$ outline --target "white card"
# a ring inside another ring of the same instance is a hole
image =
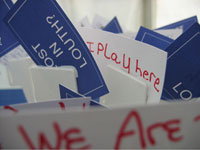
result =
[[[76,79],[78,76],[78,74],[76,70],[73,66],[55,67],[35,67],[37,66],[30,68],[31,75],[32,77],[34,92],[35,97],[36,101],[47,101],[51,100],[60,99],[60,97],[59,84],[60,84],[76,92],[77,92],[77,83]]]
[[[126,31],[128,32],[125,32],[121,34],[118,35],[120,35],[127,38],[131,39],[135,39],[137,34],[136,32]]]
[[[28,56],[28,55],[24,49],[20,44],[19,46],[18,46],[9,52],[5,55],[0,58],[0,63],[6,65],[7,65],[9,61],[14,60],[16,60],[24,58]]]
[[[35,65],[33,61],[28,57],[26,58],[15,60],[9,61],[7,65],[9,77],[10,84],[13,86],[19,86],[23,88],[23,90],[28,102],[35,102],[35,100],[33,90],[32,81],[30,71],[29,69],[30,67]]]
[[[145,83],[135,77],[134,77],[127,73],[114,67],[109,65],[107,68],[107,71],[104,79],[105,79],[107,85],[110,93],[105,96],[105,102],[104,104],[109,107],[115,106],[119,106],[128,105],[126,106],[132,105],[145,104],[147,101],[147,87]]]
[[[175,40],[176,39],[183,33],[183,29],[181,28],[176,28],[174,29],[169,29],[157,30],[153,30],[156,32],[168,37]]]
[[[139,77],[141,80],[145,81],[148,86],[148,102],[153,103],[159,103],[163,87],[165,73],[167,57],[167,53],[162,50],[141,42],[134,40],[124,38],[115,34],[110,33],[99,30],[84,28],[78,28],[79,32],[88,46],[103,76],[105,76],[106,71],[109,64],[114,66],[125,71],[126,73],[130,73],[131,75]]]
[[[0,107],[0,113],[2,114],[9,115],[25,113],[32,113],[40,111],[40,113],[44,112],[55,111],[53,112],[63,110],[65,111],[77,109],[88,109],[90,106],[90,102],[91,98],[81,97],[83,98],[76,98],[62,99],[44,102],[30,103],[20,104],[12,105],[8,106]]]
[[[79,26],[84,27],[91,27],[91,25],[87,16],[86,16],[82,19],[81,20],[78,24]]]
[[[101,29],[105,27],[109,22],[110,21],[105,18],[101,16],[97,15],[96,14],[93,20],[92,27],[96,29]]]
[[[6,66],[5,66],[2,64],[0,64],[0,88],[6,88],[10,87],[10,83],[9,82],[7,70]]]
[[[176,104],[148,106],[135,108],[130,107],[128,108],[124,108],[101,110],[96,111],[92,110],[69,112],[62,111],[56,113],[51,111],[43,113],[36,111],[32,113],[27,113],[12,115],[5,115],[4,113],[0,113],[0,143],[2,149],[71,149],[140,149],[144,150],[153,149],[151,150],[160,149],[200,149],[200,143],[199,141],[200,137],[200,103],[188,103],[186,104]]]

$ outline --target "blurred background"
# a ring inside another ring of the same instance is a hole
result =
[[[66,12],[68,16],[74,23],[79,21],[87,15],[91,24],[93,19],[96,14],[102,16],[110,21],[114,16],[117,16],[121,26],[131,31],[137,31],[141,25],[150,28],[155,28],[183,19],[196,15],[200,18],[200,0],[57,0],[61,6]]]
[[[97,15],[101,16],[105,18],[109,21],[115,16],[117,16],[121,26],[126,29],[130,31],[138,31],[140,25],[150,28],[155,28],[190,17],[196,15],[200,18],[200,0],[57,0],[66,13],[73,23],[77,23],[86,16],[89,18],[90,23],[92,23],[94,16]],[[17,0],[13,0],[14,3]]]

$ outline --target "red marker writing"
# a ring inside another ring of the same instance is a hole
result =
[[[7,109],[12,111],[16,113],[18,112],[18,110],[10,106],[4,106],[4,109]]]

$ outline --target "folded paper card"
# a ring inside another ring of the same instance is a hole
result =
[[[173,39],[174,40],[178,38],[183,32],[183,29],[179,28],[175,28],[173,29],[165,29],[153,30],[156,32],[163,35],[168,37],[169,38]]]
[[[87,109],[90,107],[90,103],[91,99],[89,98],[83,97],[85,98],[78,98],[60,99],[44,102],[33,103],[29,103],[10,105],[7,104],[7,105],[3,107],[0,107],[0,112],[1,114],[10,115],[17,114],[29,113],[39,112],[40,110],[40,113],[47,112],[52,111],[50,112],[63,111],[70,111],[72,110],[81,108],[82,109]]]
[[[79,28],[78,30],[87,44],[99,67],[104,77],[107,71],[107,65],[112,65],[117,68],[122,70],[134,76],[136,76],[143,81],[149,86],[148,91],[148,102],[154,102],[159,103],[163,86],[165,73],[166,63],[167,57],[167,53],[159,49],[147,44],[134,40],[125,38],[112,33],[107,32],[100,30],[91,29],[85,28]]]
[[[12,6],[13,4],[11,0],[1,0],[0,3],[0,57],[4,55],[14,48],[19,45],[18,41],[16,39],[13,35],[12,33],[3,21],[3,19]]]
[[[135,39],[142,42],[149,44],[163,50],[165,50],[174,40],[171,39],[167,37],[155,32],[152,30],[142,27],[140,27],[140,28]]]
[[[115,17],[102,29],[105,31],[111,32],[114,33],[122,33],[122,30],[118,21],[117,17]]]
[[[69,111],[71,112],[64,111],[54,112],[50,110],[45,112],[35,111],[31,113],[23,112],[8,114],[0,112],[0,143],[2,149],[80,149],[144,149],[153,149],[151,150],[160,149],[200,149],[200,141],[199,143],[200,135],[200,103],[175,104],[164,105],[146,106],[136,108],[130,107],[126,108],[91,110]]]
[[[137,78],[130,75],[125,72],[110,65],[107,67],[107,71],[105,76],[105,80],[109,89],[110,93],[105,96],[105,102],[104,104],[109,107],[117,106],[121,106],[138,105],[146,104],[147,100],[147,85],[143,82]]]
[[[59,84],[60,98],[62,99],[69,98],[80,97],[84,97],[84,95],[82,95],[76,92],[71,89],[67,88],[68,87],[61,85],[63,84]]]
[[[200,81],[199,75],[200,71],[199,67],[200,63],[200,52],[198,48],[200,44],[200,26],[197,22],[191,26],[176,40],[165,50],[168,51],[168,56],[166,74],[164,88],[164,92],[167,96],[168,95],[167,99],[176,99],[189,100],[194,97],[200,97],[199,85]]]
[[[9,61],[7,66],[9,77],[10,84],[13,86],[19,86],[23,88],[23,90],[28,102],[35,102],[35,98],[34,96],[33,89],[32,80],[29,68],[34,65],[35,65],[33,61],[28,57],[29,58],[24,58],[22,59]]]
[[[122,35],[120,36],[125,37],[131,39],[135,39],[135,38],[137,34],[136,32],[128,31],[125,32],[121,34],[118,35]]]
[[[96,14],[94,17],[92,24],[92,27],[96,29],[103,29],[109,22],[110,21],[105,18]]]
[[[91,25],[87,16],[85,17],[78,22],[78,25],[82,27],[91,27]]]
[[[16,60],[24,58],[29,56],[28,55],[24,49],[20,44],[19,46],[18,46],[12,50],[7,53],[8,54],[3,55],[0,59],[0,63],[5,65],[6,67],[8,63],[10,60]]]
[[[16,36],[19,40],[19,41],[27,52],[37,65],[47,66],[56,67],[54,66],[72,65],[77,69],[79,76],[78,81],[77,79],[79,93],[85,96],[89,96],[93,98],[97,98],[108,93],[108,89],[107,88],[100,72],[94,60],[86,45],[79,34],[63,11],[60,7],[55,0],[44,0],[36,1],[24,0],[20,0],[15,4],[6,16],[5,21]]]
[[[67,87],[60,84],[59,83],[60,97],[61,99],[70,98],[81,97],[85,97],[85,96],[80,94],[76,92],[71,89],[67,88]],[[103,107],[103,106],[99,104],[99,98],[95,98],[97,99],[91,100],[91,103],[89,103],[93,106],[99,106]]]
[[[12,87],[8,88],[1,88],[0,91],[0,106],[10,105],[15,104],[22,103],[26,103],[27,101],[22,88]]]
[[[158,28],[159,29],[170,29],[179,28],[183,29],[183,33],[184,32],[194,23],[198,22],[197,16],[195,16],[188,18],[174,23]]]
[[[36,101],[48,101],[58,99],[60,98],[60,95],[59,84],[61,84],[68,88],[73,90],[73,91],[77,92],[77,83],[78,75],[76,69],[72,66],[64,66],[62,67],[31,67],[30,70],[32,81],[34,92],[35,97]]]
[[[2,88],[6,88],[10,87],[9,78],[8,79],[8,74],[6,66],[5,66],[2,64],[0,64],[0,90]]]

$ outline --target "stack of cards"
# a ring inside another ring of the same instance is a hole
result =
[[[198,24],[197,17],[195,16],[190,18],[177,22],[155,30],[152,30],[141,27],[136,37],[136,40],[149,44],[153,46],[161,49],[167,52],[168,54],[167,64],[164,87],[162,95],[162,99],[167,100],[178,100],[176,99],[187,101],[191,100],[192,98],[196,98],[200,97],[200,93],[198,89],[198,84],[200,81],[198,77],[199,70],[198,66],[200,62],[198,58],[199,58],[200,54],[196,48],[199,47],[200,37],[199,35],[200,31],[200,25]],[[157,33],[157,30],[165,30],[172,29],[176,30],[178,29],[182,29],[182,33],[179,37],[174,40],[169,38],[164,35]]]
[[[168,101],[178,100],[183,101],[197,101],[200,96],[199,88],[200,78],[199,59],[200,53],[198,49],[200,41],[200,27],[196,16],[155,29],[140,28],[138,32],[130,32],[121,26],[116,16],[110,21],[97,15],[91,25],[87,16],[74,26],[58,4],[56,0],[42,0],[38,1],[28,0],[18,0],[14,6],[11,0],[1,0],[0,5],[0,27],[4,30],[0,30],[0,149],[6,148],[33,149],[121,149],[128,149],[135,148],[139,149],[186,148],[200,148],[199,142],[195,139],[199,139],[199,124],[200,119],[199,102],[187,104],[182,103],[176,104],[154,105],[160,103],[161,99]],[[146,104],[155,104],[150,106]]]
[[[72,97],[71,92],[75,95],[80,95],[83,97],[90,97],[108,107],[126,105],[132,104],[133,105],[151,103],[159,103],[164,81],[165,71],[167,56],[166,52],[160,50],[154,47],[129,39],[119,36],[112,33],[123,33],[116,16],[111,21],[104,24],[103,30],[95,30],[87,28],[75,28],[59,6],[55,1],[46,2],[44,1],[39,2],[25,1],[25,0],[16,3],[13,7],[7,14],[4,21],[11,30],[32,60],[26,58],[21,60],[9,61],[7,66],[10,77],[10,82],[12,86],[21,86],[28,102],[35,102],[48,101],[56,99]],[[84,22],[88,22],[86,18],[81,21],[84,27]],[[38,7],[37,14],[35,11],[35,7]],[[49,8],[44,7],[48,5]],[[123,96],[123,102],[121,100]]]
[[[71,92],[82,97],[89,97],[105,105],[110,106],[129,104],[159,103],[161,97],[166,100],[178,99],[187,100],[195,97],[199,97],[196,87],[199,78],[195,78],[195,84],[190,81],[197,76],[198,71],[193,66],[198,64],[198,60],[189,60],[185,56],[199,56],[196,52],[185,50],[190,53],[177,55],[187,45],[194,40],[199,40],[193,37],[198,37],[198,23],[196,16],[152,30],[142,27],[135,36],[134,32],[131,37],[136,36],[135,40],[125,38],[120,34],[124,34],[117,17],[114,17],[110,22],[101,16],[96,15],[91,25],[87,17],[83,18],[79,23],[79,27],[75,28],[59,6],[56,1],[46,2],[30,2],[25,0],[18,3],[10,10],[12,2],[2,2],[4,13],[1,18],[1,24],[6,29],[1,37],[1,47],[2,45],[3,35],[8,32],[10,36],[7,45],[10,49],[2,47],[2,58],[6,58],[6,54],[13,49],[17,51],[12,47],[13,43],[21,44],[30,57],[29,59],[22,57],[15,60],[8,58],[6,65],[8,72],[4,71],[5,85],[9,87],[17,86],[22,89],[28,102],[32,102],[47,101],[62,98],[72,97]],[[36,8],[34,7],[38,7],[38,13],[29,10]],[[124,93],[122,89],[132,89]],[[53,9],[42,8],[47,5]],[[112,76],[114,68],[116,77]],[[196,47],[195,42],[190,46]],[[92,27],[101,30],[93,30]],[[123,101],[120,100],[127,95]],[[187,64],[183,65],[186,61],[187,59]],[[129,86],[126,82],[131,83]],[[124,73],[124,77],[120,76]],[[140,92],[141,96],[137,96]],[[139,99],[142,95],[142,100]],[[112,33],[119,33],[117,35]],[[186,70],[185,68],[191,68]],[[116,93],[119,93],[118,97]]]

